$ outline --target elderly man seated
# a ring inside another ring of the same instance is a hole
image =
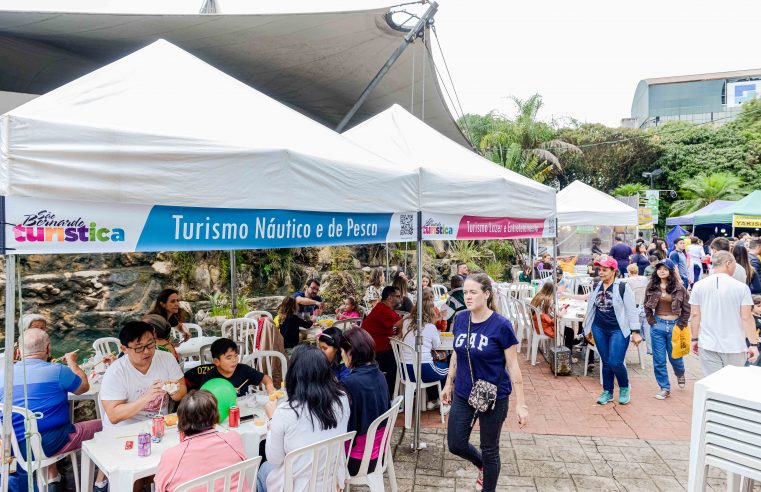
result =
[[[105,427],[121,426],[150,419],[158,413],[167,413],[168,396],[175,401],[180,401],[186,392],[183,374],[171,353],[157,351],[153,327],[142,321],[128,321],[119,333],[121,350],[125,355],[109,366],[102,380],[100,398],[103,411],[103,423]]]
[[[66,365],[47,362],[50,356],[50,341],[46,332],[38,328],[30,328],[25,331],[23,343],[20,342],[22,359],[14,364],[13,375],[13,406],[27,407],[30,411],[43,415],[37,422],[43,450],[47,456],[52,456],[81,448],[82,442],[90,439],[102,429],[101,420],[94,420],[72,424],[69,416],[68,393],[82,394],[89,390],[89,385],[86,375],[78,365],[76,353],[69,353],[64,356]],[[25,458],[26,450],[24,422],[21,415],[13,414],[13,430],[18,440],[21,453]],[[55,464],[48,468],[49,492],[57,492],[63,490],[60,476]],[[24,401],[24,370],[25,368],[28,398],[28,408]],[[0,382],[4,381],[4,373],[0,369]],[[19,485],[26,487],[26,481],[18,480]],[[4,395],[0,394],[0,403]]]

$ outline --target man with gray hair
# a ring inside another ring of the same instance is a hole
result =
[[[96,420],[72,424],[69,416],[68,393],[82,394],[89,390],[89,385],[86,375],[77,364],[77,355],[73,352],[64,355],[65,364],[47,362],[50,355],[50,341],[46,332],[37,328],[31,328],[24,331],[23,343],[19,340],[21,349],[22,359],[14,364],[13,375],[13,405],[27,408],[32,412],[39,413],[44,416],[36,422],[41,436],[42,447],[47,457],[81,448],[82,442],[93,438],[94,434],[102,430],[101,420]],[[22,454],[26,452],[24,423],[21,415],[13,414],[13,426]],[[61,481],[61,477],[55,465],[48,467],[49,492],[56,492],[64,490]],[[24,401],[24,369],[26,369],[26,383],[28,390],[28,408]],[[4,381],[4,371],[0,368],[0,382]],[[0,394],[0,403],[4,395]]]
[[[744,283],[732,278],[736,265],[733,255],[727,251],[715,251],[712,256],[713,269],[712,274],[695,283],[689,301],[692,308],[690,323],[692,335],[692,351],[700,356],[703,373],[705,377],[727,366],[744,366],[747,361],[754,362],[758,357],[758,336],[752,314],[753,303],[749,287]],[[750,342],[750,347],[746,343],[746,339]]]

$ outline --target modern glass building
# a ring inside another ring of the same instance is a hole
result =
[[[737,115],[743,102],[761,95],[761,69],[646,79],[640,81],[635,92],[631,110],[631,117],[621,121],[623,126],[639,128],[646,128],[677,120],[699,123],[715,122],[719,124],[729,121]]]

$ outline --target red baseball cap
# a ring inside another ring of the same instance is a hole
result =
[[[617,261],[613,258],[607,255],[601,255],[598,260],[594,261],[594,266],[600,266],[609,268],[613,269],[617,269],[618,265]]]

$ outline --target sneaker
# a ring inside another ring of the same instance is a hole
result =
[[[685,376],[683,375],[677,377],[678,385],[680,389],[684,389],[686,385],[686,383]]]
[[[607,391],[603,391],[599,397],[597,401],[597,404],[604,405],[613,400],[613,395],[611,392]]]
[[[483,468],[479,468],[479,471],[477,479],[475,488],[479,491],[483,490]]]
[[[47,486],[47,488],[48,492],[65,492],[65,488],[62,482],[59,478],[59,480],[55,482],[49,482]]]
[[[106,479],[100,487],[96,482],[93,486],[93,492],[108,492],[109,487],[109,483]]]
[[[435,409],[439,407],[439,400],[433,400],[435,401],[431,401],[427,402],[426,407],[428,411],[434,410]]]
[[[655,395],[655,398],[659,400],[664,400],[670,396],[670,391],[668,390],[661,390],[660,392]]]
[[[618,403],[624,405],[628,404],[629,403],[631,399],[630,393],[630,389],[631,388],[628,387],[624,388],[620,388],[619,393],[619,398]]]

